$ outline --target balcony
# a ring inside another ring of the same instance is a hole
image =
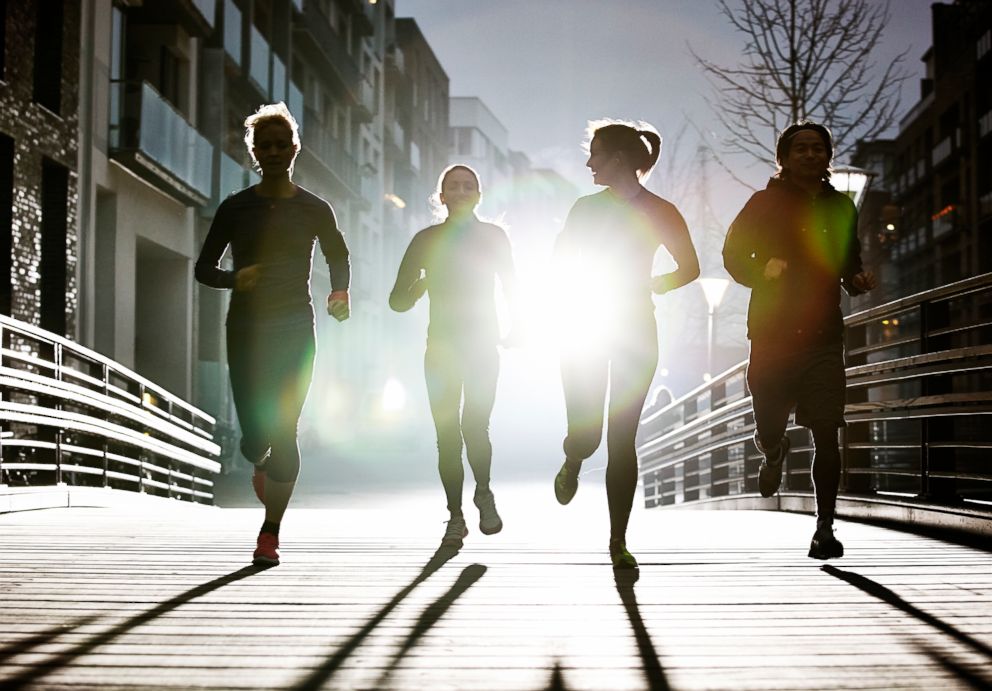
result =
[[[353,112],[356,119],[360,122],[370,122],[373,118],[377,110],[376,105],[376,94],[373,86],[367,79],[361,78],[358,84],[358,100],[355,108]]]
[[[128,11],[129,21],[138,24],[156,24],[179,25],[193,37],[205,38],[210,36],[216,24],[215,10],[216,0],[159,0],[155,2],[132,3]]]
[[[358,163],[354,159],[328,129],[322,126],[314,114],[308,112],[306,116],[309,124],[303,133],[303,144],[324,167],[330,171],[346,190],[350,194],[355,197],[359,197],[361,193],[361,176]]]
[[[323,62],[343,85],[354,102],[358,102],[360,98],[358,92],[361,75],[357,63],[348,50],[345,39],[334,31],[328,19],[315,2],[305,2],[302,20],[298,18],[294,19],[294,35],[300,38],[295,43],[315,58]]]
[[[223,44],[225,52],[240,69],[242,62],[242,37],[241,33],[242,19],[242,14],[239,8],[234,4],[233,0],[224,0],[224,17]]]
[[[403,50],[394,44],[388,50],[386,56],[386,69],[394,72],[399,75],[402,75],[405,71],[405,59]]]
[[[262,34],[253,26],[251,32],[249,71],[249,76],[252,82],[267,96],[270,92],[269,63],[270,49],[269,45]]]
[[[109,136],[111,157],[159,189],[188,205],[203,206],[209,201],[212,191],[212,172],[213,146],[169,103],[147,82],[116,81],[111,84],[111,110]]]

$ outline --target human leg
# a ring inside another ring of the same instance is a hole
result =
[[[610,364],[610,394],[607,430],[608,463],[606,474],[606,482],[610,519],[610,550],[615,568],[636,568],[636,560],[626,550],[626,532],[636,490],[638,466],[635,443],[636,434],[644,404],[657,366],[658,356],[657,339],[654,322],[631,334],[628,340],[615,352]]]
[[[841,471],[841,459],[838,438],[838,428],[844,425],[843,417],[846,383],[842,348],[839,343],[810,352],[805,365],[796,416],[797,422],[809,428],[813,437],[814,451],[811,471],[816,502],[817,525],[808,556],[820,559],[843,557],[843,545],[833,536],[833,524]]]
[[[748,385],[752,398],[752,407],[756,428],[754,438],[757,447],[764,457],[759,468],[759,491],[763,497],[772,497],[780,487],[784,465],[790,446],[786,431],[788,419],[796,400],[794,388],[795,368],[794,356],[772,350],[765,350],[752,344],[751,352],[746,375]]]
[[[438,453],[438,467],[447,502],[447,507],[452,516],[462,516],[462,491],[464,480],[464,470],[462,464],[462,438],[459,411],[462,393],[462,377],[459,364],[455,357],[456,353],[443,343],[429,342],[425,355],[425,375],[430,406],[436,430]]]
[[[495,346],[481,346],[466,354],[468,359],[464,377],[464,401],[461,422],[461,428],[468,459],[476,484],[474,502],[480,512],[480,531],[486,534],[493,534],[502,530],[502,521],[496,509],[494,496],[490,486],[492,451],[489,429],[491,414],[494,405],[499,368],[499,357]]]
[[[567,432],[563,445],[565,460],[555,480],[556,499],[563,505],[569,503],[577,490],[578,476],[583,461],[594,453],[599,446],[602,438],[604,408],[608,381],[609,365],[605,353],[585,353],[564,355],[561,362],[561,374],[566,408]]]

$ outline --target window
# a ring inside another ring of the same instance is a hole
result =
[[[41,199],[41,265],[40,269],[41,327],[64,336],[66,327],[67,235],[68,168],[44,158],[42,166]]]
[[[6,26],[7,4],[6,0],[0,0],[0,80],[5,79],[5,44]]]
[[[11,227],[14,190],[13,180],[14,142],[10,137],[0,134],[0,228],[7,229],[6,232],[0,232],[0,313],[10,315],[12,307],[12,289],[11,285],[12,251]]]
[[[36,26],[34,64],[34,100],[52,112],[58,114],[61,106],[61,88],[63,37],[63,0],[39,0]]]

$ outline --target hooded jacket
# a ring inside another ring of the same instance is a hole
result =
[[[753,344],[781,350],[794,350],[841,342],[843,338],[843,320],[840,308],[840,287],[853,296],[860,293],[852,283],[853,277],[862,271],[859,241],[857,235],[857,210],[850,198],[825,182],[819,194],[814,197],[794,182],[776,177],[771,179],[765,189],[754,194],[733,222],[726,237],[723,253],[725,267],[735,281],[751,289],[748,313],[748,337]],[[764,266],[771,257],[787,261],[787,267],[778,279],[764,279]]]

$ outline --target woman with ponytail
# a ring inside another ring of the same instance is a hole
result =
[[[600,446],[607,389],[609,393],[607,429],[608,460],[606,482],[611,526],[609,552],[614,569],[637,569],[637,561],[626,548],[626,531],[636,489],[637,467],[635,436],[641,412],[658,362],[658,342],[652,294],[660,295],[689,283],[699,276],[699,262],[685,222],[677,207],[642,187],[662,149],[660,136],[649,125],[609,121],[591,122],[588,165],[595,183],[607,189],[579,199],[572,208],[554,249],[559,288],[564,289],[561,370],[568,424],[564,445],[565,460],[554,482],[557,501],[567,505],[576,493],[581,464]],[[653,257],[662,245],[678,264],[674,272],[652,276]]]

